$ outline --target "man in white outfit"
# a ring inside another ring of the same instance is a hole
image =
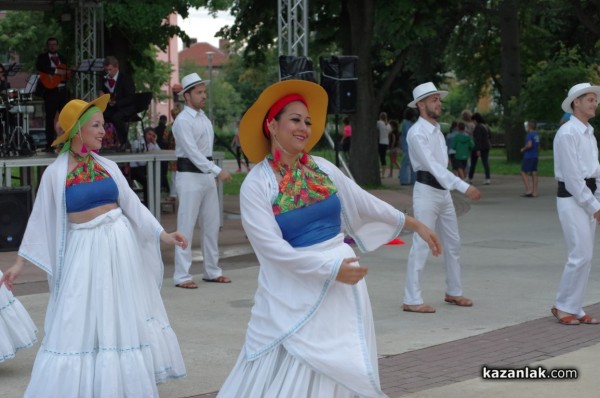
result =
[[[442,99],[448,92],[437,90],[433,83],[427,82],[416,87],[413,91],[413,101],[407,105],[412,108],[418,108],[420,117],[408,131],[407,138],[411,163],[417,175],[417,181],[413,190],[413,201],[414,217],[438,233],[443,245],[443,253],[446,272],[446,288],[445,301],[460,306],[469,307],[473,305],[473,301],[463,296],[459,258],[460,240],[456,215],[453,202],[449,191],[454,189],[463,193],[472,200],[480,200],[480,190],[465,182],[448,170],[448,153],[445,139],[437,122],[442,110]],[[409,254],[403,307],[403,311],[421,313],[434,313],[436,308],[424,303],[420,285],[420,276],[425,266],[429,252],[428,245],[415,233],[412,246]]]
[[[222,275],[222,270],[219,266],[218,238],[220,225],[220,216],[217,190],[215,177],[228,182],[231,178],[230,174],[213,163],[212,158],[214,135],[212,124],[202,109],[206,105],[208,81],[202,80],[196,72],[182,78],[182,92],[186,105],[173,124],[172,129],[176,144],[177,169],[176,184],[179,201],[177,220],[178,229],[187,237],[190,243],[186,249],[176,247],[175,254],[174,284],[178,287],[192,289],[198,288],[189,272],[192,260],[191,251],[191,243],[196,222],[200,222],[204,269],[203,280],[208,282],[229,283],[230,279]]]
[[[598,159],[598,149],[593,128],[588,121],[595,116],[600,90],[600,86],[593,86],[588,83],[581,83],[572,87],[562,105],[563,110],[572,114],[571,118],[559,128],[553,142],[555,178],[558,182],[557,201],[558,214],[568,249],[568,258],[564,268],[554,306],[551,311],[562,325],[599,324],[597,319],[585,313],[583,309],[584,296],[588,281],[594,248],[594,239],[596,226],[600,221],[600,193],[596,189],[600,179],[600,165]]]

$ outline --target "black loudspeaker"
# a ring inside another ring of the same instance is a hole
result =
[[[28,220],[32,207],[32,194],[30,185],[25,187],[5,188],[0,188],[0,251],[16,251],[19,247],[25,231]]]
[[[293,79],[310,81],[316,83],[313,65],[312,61],[308,57],[285,56],[279,56],[280,74],[280,81]]]
[[[356,112],[357,84],[357,72],[358,56],[332,56],[330,57],[320,57],[321,79],[321,85],[327,92],[329,97],[328,114],[350,114]]]

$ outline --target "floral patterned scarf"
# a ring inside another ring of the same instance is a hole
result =
[[[322,171],[309,155],[308,161],[304,168],[298,159],[292,167],[274,160],[272,154],[268,154],[267,159],[275,173],[283,176],[279,185],[279,193],[272,206],[273,212],[276,215],[307,206],[314,203],[321,201],[336,193],[337,189],[328,176]]]
[[[109,173],[98,163],[94,161],[94,159],[91,155],[83,156],[71,152],[76,160],[77,164],[75,168],[67,174],[66,185],[67,188],[72,185],[92,182],[111,177]]]

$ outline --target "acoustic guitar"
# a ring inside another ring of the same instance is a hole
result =
[[[69,68],[64,64],[59,64],[56,69],[56,73],[52,74],[39,71],[39,79],[43,86],[47,89],[54,89],[71,77],[76,68]]]

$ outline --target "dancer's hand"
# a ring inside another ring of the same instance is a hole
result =
[[[174,245],[179,246],[183,249],[186,249],[188,245],[188,242],[186,238],[183,234],[178,231],[173,232],[171,233],[167,233],[164,229],[160,236],[161,240],[165,243]]]
[[[480,192],[475,186],[471,185],[470,185],[465,193],[466,196],[470,199],[476,201],[480,199],[481,198],[481,194]]]
[[[439,256],[442,252],[442,246],[440,241],[436,233],[421,222],[420,224],[415,230],[419,235],[428,245],[433,256]]]
[[[368,268],[351,264],[357,263],[359,259],[356,256],[351,258],[345,258],[342,262],[338,271],[336,278],[337,281],[347,284],[354,285],[364,278],[368,272]]]
[[[0,286],[5,285],[8,290],[12,290],[14,282],[21,273],[25,263],[22,257],[18,256],[17,255],[17,259],[14,265],[9,268],[5,271],[0,279]]]

